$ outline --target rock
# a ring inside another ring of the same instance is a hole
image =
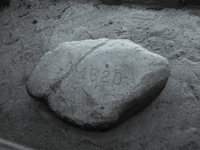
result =
[[[183,55],[185,55],[185,51],[183,50],[178,50],[173,52],[169,55],[168,59],[172,60],[180,57]]]
[[[104,39],[100,39],[96,40],[89,40],[69,42],[64,43],[54,50],[46,53],[33,71],[28,80],[27,85],[27,90],[30,96],[31,96],[37,100],[41,100],[47,103],[50,108],[54,111],[57,116],[72,125],[89,130],[106,130],[116,126],[129,118],[139,111],[146,107],[153,100],[159,95],[165,86],[168,79],[169,73],[168,61],[159,55],[150,52],[138,45],[128,40],[118,39],[114,40]]]

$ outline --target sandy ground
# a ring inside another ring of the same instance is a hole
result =
[[[0,124],[0,137],[26,145],[41,150],[53,150],[57,149],[66,150],[140,150],[200,150],[200,46],[200,13],[199,9],[185,8],[180,10],[172,9],[165,9],[160,11],[148,10],[143,7],[134,5],[108,6],[100,4],[96,1],[84,0],[58,0],[50,1],[28,0],[19,2],[13,0],[10,7],[3,10],[0,14]],[[121,125],[111,130],[104,132],[90,132],[72,127],[57,119],[54,115],[42,102],[38,102],[31,98],[27,94],[25,86],[29,75],[45,52],[50,51],[64,41],[68,41],[103,38],[104,37],[114,39],[118,38],[129,39],[136,43],[141,45],[151,51],[161,55],[169,60],[171,73],[166,87],[157,99],[156,99],[145,109]]]

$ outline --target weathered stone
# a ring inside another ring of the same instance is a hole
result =
[[[116,39],[117,40],[101,39],[96,40],[86,40],[82,41],[66,42],[62,44],[56,49],[46,53],[33,71],[28,80],[27,85],[27,90],[30,95],[37,100],[42,100],[47,103],[49,107],[53,110],[58,117],[75,126],[90,130],[105,130],[116,126],[132,116],[136,113],[144,108],[153,100],[157,97],[165,86],[169,75],[168,61],[159,55],[149,52],[142,47],[128,40]]]

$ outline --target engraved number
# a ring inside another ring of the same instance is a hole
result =
[[[121,83],[122,75],[120,72],[116,72],[114,76],[113,84],[118,85],[122,84]]]
[[[112,83],[115,85],[120,85],[122,81],[122,73],[118,71],[120,71],[121,70],[116,71],[113,73],[108,70],[104,70],[101,75],[101,80],[99,81],[107,84],[108,84],[110,80],[109,79],[109,78],[112,74],[113,80],[112,78]],[[98,69],[92,68],[90,72],[90,73],[89,77],[90,81],[97,81],[99,77],[100,70]],[[80,75],[81,79],[82,79],[86,80],[87,74],[86,75],[87,70],[86,66],[85,69],[84,67],[82,71],[81,69]]]
[[[110,72],[108,71],[103,71],[102,75],[103,74],[102,80],[101,78],[101,82],[106,83],[108,83],[107,77],[108,78],[110,74]]]
[[[90,80],[92,81],[96,81],[98,76],[98,69],[96,69],[92,68],[90,74]]]

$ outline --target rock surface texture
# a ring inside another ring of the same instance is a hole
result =
[[[54,50],[46,53],[33,71],[28,80],[27,85],[27,90],[30,96],[31,96],[37,100],[42,100],[47,103],[50,108],[54,111],[57,116],[72,125],[89,130],[105,130],[116,126],[147,106],[153,100],[159,95],[165,86],[169,76],[169,70],[168,61],[159,55],[149,52],[142,47],[128,40],[118,39],[114,40],[104,39],[100,39],[96,40],[89,40],[69,42],[64,43]]]

